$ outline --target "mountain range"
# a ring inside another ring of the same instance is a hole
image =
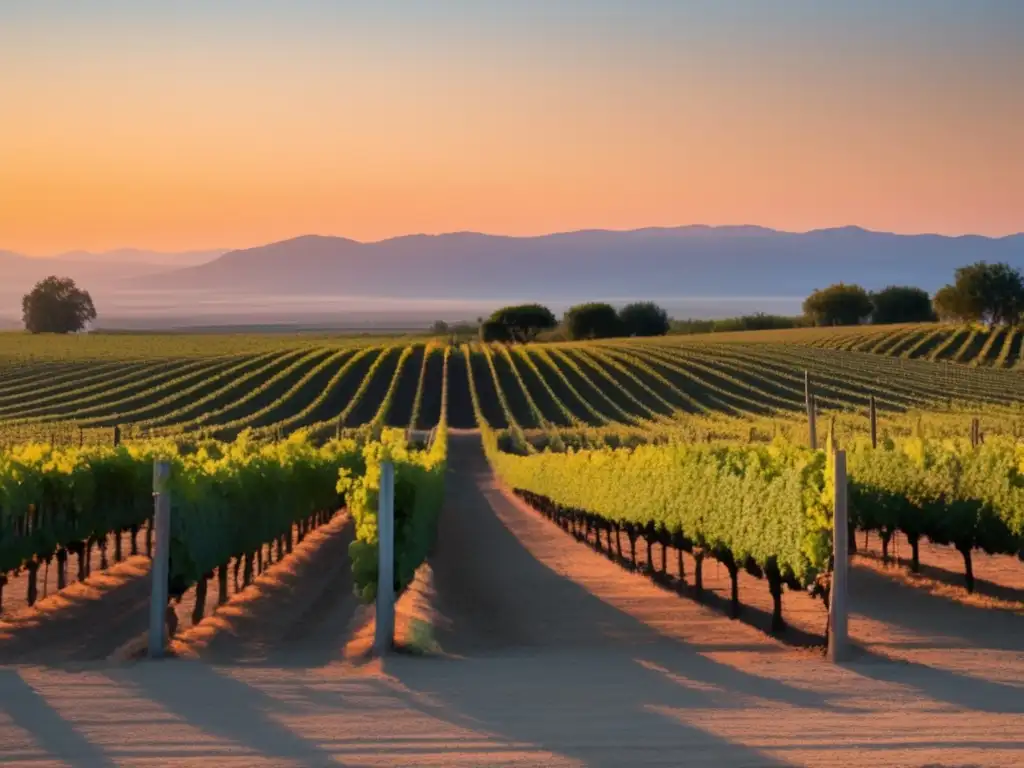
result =
[[[53,273],[71,276],[93,294],[101,318],[183,317],[260,318],[330,317],[340,312],[422,313],[424,317],[476,316],[501,301],[538,300],[560,307],[582,300],[624,301],[639,298],[661,300],[668,305],[685,300],[692,309],[669,309],[678,315],[717,316],[746,311],[798,311],[801,298],[814,289],[842,280],[874,289],[890,284],[910,284],[933,291],[950,281],[956,267],[976,261],[1003,261],[1024,269],[1024,234],[995,238],[979,236],[902,235],[847,227],[793,233],[752,226],[690,226],[623,231],[591,230],[531,237],[498,236],[469,232],[434,235],[409,235],[374,242],[310,235],[242,250],[164,254],[126,249],[103,254],[71,253],[50,259],[28,258],[0,250],[0,316],[20,315],[20,296],[40,277]]]
[[[855,282],[871,289],[893,283],[907,283],[934,290],[951,279],[954,268],[976,260],[1005,261],[1024,268],[1024,234],[1001,238],[888,234],[852,227],[793,233],[754,227],[694,227],[624,231],[583,231],[534,237],[508,237],[465,232],[441,235],[414,235],[366,243],[339,237],[306,236],[253,248],[228,252],[208,263],[139,279],[139,284],[167,289],[215,288],[219,290],[400,297],[479,298],[595,299],[673,296],[802,296],[817,287],[838,281]]]

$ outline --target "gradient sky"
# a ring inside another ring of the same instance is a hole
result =
[[[419,0],[397,1],[145,0],[3,0],[0,4],[0,248],[42,255],[67,249],[243,247],[312,232],[367,240],[408,233],[465,230],[523,234],[596,227],[617,229],[656,225],[749,223],[798,230],[849,224],[902,232],[1005,234],[1024,230],[1024,6],[1022,0],[701,0]]]

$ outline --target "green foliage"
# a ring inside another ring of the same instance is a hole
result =
[[[23,445],[0,455],[0,574],[87,541],[142,525],[153,512],[152,484],[154,459],[165,459],[171,463],[171,583],[183,589],[229,559],[250,553],[289,531],[292,524],[323,511],[333,511],[340,506],[335,484],[340,469],[361,473],[362,455],[353,441],[331,442],[317,449],[299,432],[287,441],[275,444],[257,443],[244,434],[235,443],[150,441],[116,447],[90,446],[58,449],[42,444]]]
[[[72,279],[50,276],[37,283],[31,292],[23,297],[22,305],[25,328],[32,333],[54,333],[63,334],[80,331],[90,322],[95,320],[97,316],[91,297],[87,291],[80,290]]]
[[[253,444],[244,433],[236,442],[225,444],[211,443],[192,454],[171,456],[172,547],[171,581],[183,588],[231,559],[256,552],[261,546],[287,534],[293,525],[320,512],[333,512],[342,506],[335,486],[339,471],[358,473],[363,471],[362,459],[356,443],[350,440],[331,442],[320,448],[313,446],[300,431],[283,443]]]
[[[722,319],[698,319],[676,320],[670,321],[669,332],[673,334],[697,334],[765,330],[789,329],[806,326],[808,321],[803,317],[794,317],[761,313]]]
[[[770,446],[741,446],[668,444],[520,455],[500,451],[495,433],[484,432],[490,463],[508,486],[542,496],[564,507],[584,510],[611,522],[644,526],[654,524],[682,537],[719,558],[741,563],[751,560],[763,569],[776,568],[783,578],[806,586],[829,567],[832,501],[825,484],[826,454],[782,444]]]
[[[367,444],[362,452],[366,470],[361,474],[342,469],[337,482],[337,489],[346,495],[348,509],[354,520],[356,536],[349,549],[356,594],[367,603],[375,599],[378,576],[378,498],[381,476],[381,463],[387,461],[394,465],[395,564],[394,585],[397,594],[410,583],[418,567],[426,558],[433,544],[444,493],[444,478],[447,455],[447,428],[443,421],[435,432],[432,445],[424,451],[410,449],[402,430],[384,430],[380,441]]]
[[[606,303],[587,303],[571,307],[565,314],[563,321],[571,340],[581,340],[603,338],[609,338],[621,335],[623,330],[618,313],[612,306]]]
[[[872,323],[879,324],[930,322],[935,319],[931,299],[926,291],[919,288],[904,286],[889,286],[882,290],[872,293],[870,297],[873,308],[871,316]]]
[[[540,332],[552,329],[557,325],[557,320],[548,308],[538,304],[524,304],[504,307],[495,311],[487,320],[505,326],[512,341],[523,343],[534,341]],[[497,339],[485,338],[484,341],[501,340]]]
[[[838,283],[816,291],[806,298],[803,305],[804,314],[817,326],[852,325],[859,324],[872,313],[871,298],[861,286]]]
[[[936,310],[940,318],[965,322],[970,321],[994,324],[1013,324],[1019,322],[1024,311],[1024,278],[1019,271],[1004,263],[989,264],[985,262],[979,262],[956,269],[954,283],[939,290],[934,301]]]
[[[961,550],[982,549],[987,552],[1013,554],[1021,549],[1024,532],[1024,475],[1020,472],[1024,458],[1024,447],[1006,439],[992,439],[976,449],[961,440],[928,440],[909,438],[897,442],[888,439],[875,451],[862,439],[849,451],[850,497],[851,514],[858,527],[890,534],[899,530],[912,539],[924,536],[937,543],[954,545]]]
[[[480,340],[486,343],[493,342],[509,342],[513,341],[513,336],[509,327],[503,322],[491,319],[483,322],[480,326],[479,332]]]
[[[619,312],[619,318],[624,335],[628,336],[645,337],[659,336],[667,334],[670,327],[670,323],[667,312],[653,302],[636,302],[624,306]]]

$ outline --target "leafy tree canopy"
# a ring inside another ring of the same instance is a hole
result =
[[[848,325],[858,324],[870,315],[873,307],[868,293],[861,286],[842,283],[837,283],[826,288],[815,291],[803,302],[804,313],[817,326]]]
[[[557,320],[548,308],[538,304],[524,304],[501,308],[493,313],[488,320],[505,326],[511,340],[523,343],[535,340],[538,334],[542,331],[554,328],[557,324]]]
[[[508,328],[504,323],[493,320],[486,320],[479,326],[479,333],[481,341],[488,342],[509,342],[514,340]]]
[[[669,332],[670,322],[667,312],[662,308],[652,302],[637,302],[624,306],[619,313],[619,318],[623,327],[623,331],[626,335],[642,337],[664,335]]]
[[[621,334],[622,330],[619,316],[614,307],[606,303],[587,303],[571,307],[565,314],[564,321],[570,340],[578,340],[600,338],[610,338]]]
[[[84,329],[87,323],[95,320],[97,316],[92,300],[88,292],[79,290],[72,279],[50,276],[36,284],[32,291],[23,297],[23,318],[26,329],[32,333],[65,333],[76,332]]]
[[[882,290],[872,293],[870,297],[873,308],[871,319],[876,324],[927,322],[934,320],[935,316],[929,294],[920,288],[905,286],[889,286]]]
[[[936,311],[943,319],[994,324],[1014,324],[1020,321],[1024,308],[1024,279],[1019,271],[1004,263],[989,264],[985,262],[976,263],[956,269],[954,283],[943,288],[937,293],[934,302]]]

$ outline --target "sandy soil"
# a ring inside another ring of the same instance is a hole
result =
[[[425,658],[400,653],[371,663],[346,657],[345,649],[367,631],[368,612],[354,606],[340,552],[349,534],[341,520],[329,525],[297,555],[279,589],[260,583],[261,597],[239,612],[230,631],[217,628],[196,653],[203,659],[85,666],[77,671],[17,665],[0,670],[0,760],[22,764],[128,765],[217,764],[236,765],[855,766],[1007,766],[1024,764],[1024,628],[1020,614],[963,604],[858,565],[852,578],[852,632],[862,651],[846,666],[829,665],[812,650],[793,648],[751,625],[657,586],[575,541],[494,484],[475,436],[452,436],[449,488],[436,554],[401,602],[402,615],[431,623],[438,652]],[[741,587],[743,600],[767,589],[757,581]]]

